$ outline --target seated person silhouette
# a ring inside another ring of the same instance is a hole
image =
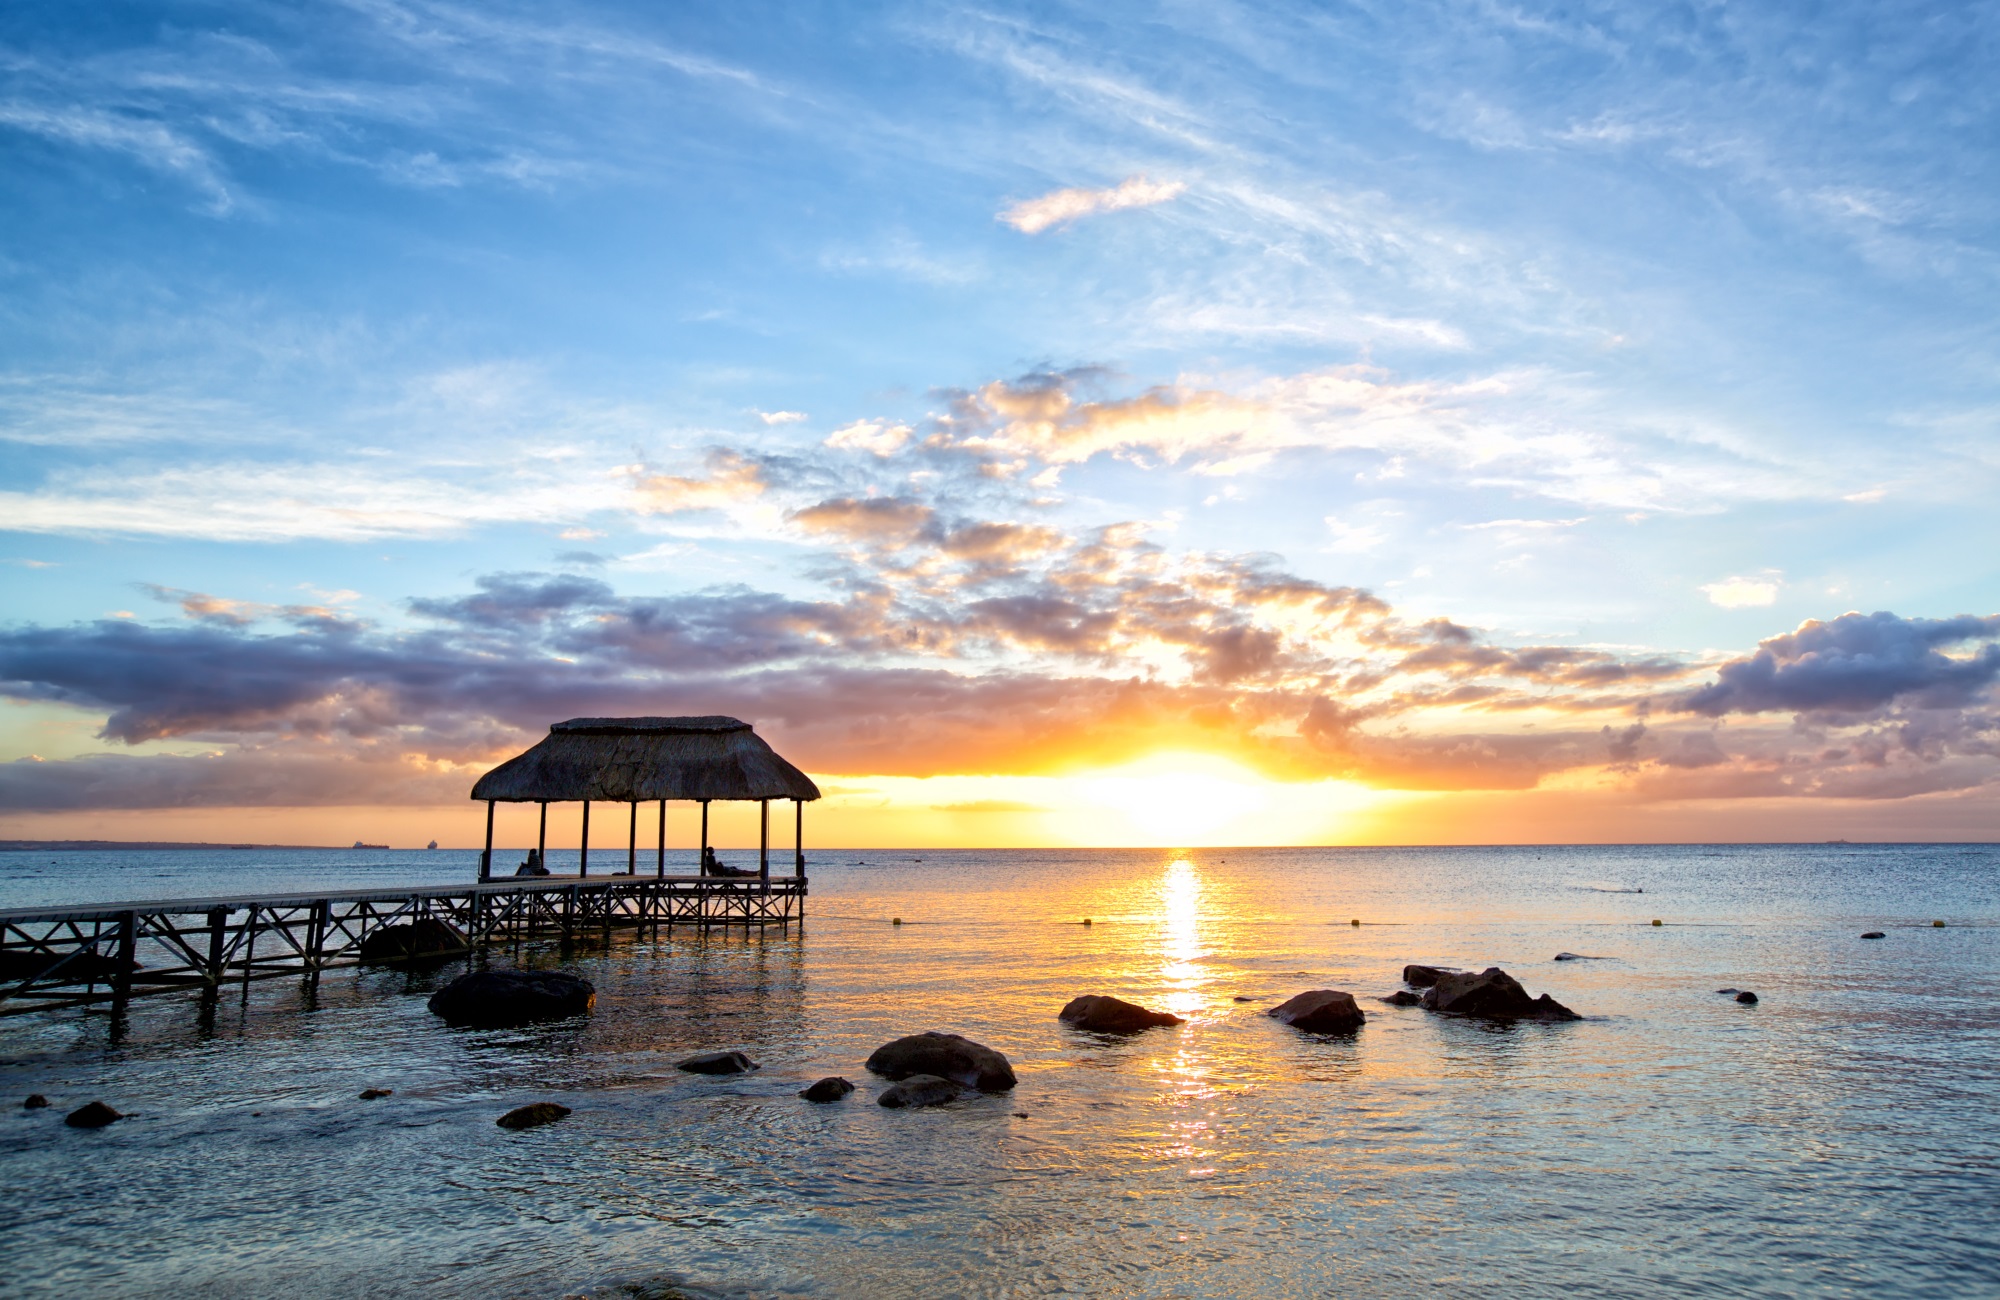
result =
[[[701,870],[701,875],[718,875],[722,873],[714,848],[705,846],[702,851]]]
[[[543,864],[539,850],[532,849],[528,851],[527,859],[517,867],[516,877],[543,877],[551,874]]]

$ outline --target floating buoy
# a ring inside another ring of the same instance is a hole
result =
[[[902,917],[892,917],[892,925],[899,926],[903,923]]]
[[[1349,923],[1354,927],[1360,927],[1362,923],[1360,919],[1356,918]]]
[[[1086,917],[1081,920],[1080,924],[1085,927],[1089,927],[1092,926],[1093,922],[1091,918]]]
[[[1651,925],[1655,927],[1659,927],[1663,924],[1661,920],[1656,918],[1651,921]]]
[[[1945,928],[1946,924],[1944,920],[1934,920],[1931,925],[1935,928]]]

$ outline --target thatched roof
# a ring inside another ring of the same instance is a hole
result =
[[[689,717],[580,718],[554,724],[545,740],[484,775],[472,788],[472,799],[523,802],[702,800],[819,799],[820,791],[805,774],[775,753],[748,724],[727,716]]]

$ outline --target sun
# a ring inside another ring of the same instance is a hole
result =
[[[1124,821],[1120,842],[1153,846],[1184,846],[1207,842],[1212,835],[1263,812],[1270,804],[1268,784],[1262,776],[1230,760],[1198,753],[1170,752],[1153,755],[1118,769],[1075,779],[1076,801],[1110,812]]]

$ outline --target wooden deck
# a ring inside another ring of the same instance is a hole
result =
[[[180,991],[216,994],[224,985],[287,977],[313,980],[324,970],[359,965],[362,943],[376,931],[421,920],[443,921],[465,938],[465,951],[533,937],[569,938],[615,930],[686,926],[787,926],[804,918],[805,876],[752,877],[595,875],[507,879],[458,885],[245,897],[161,900],[0,911],[0,1015]]]

